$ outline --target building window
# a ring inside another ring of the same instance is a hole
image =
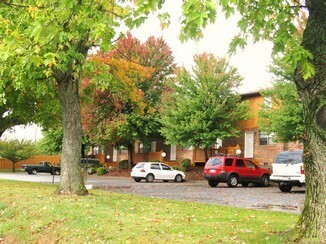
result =
[[[264,104],[265,108],[271,109],[272,107],[272,98],[270,97],[264,97]]]
[[[150,152],[150,144],[148,144],[141,142],[139,145],[139,153],[146,153]]]
[[[122,146],[120,148],[120,154],[126,154],[127,150],[126,147]]]
[[[260,145],[271,145],[276,143],[274,141],[275,135],[274,133],[260,132]]]
[[[192,146],[182,146],[182,151],[187,151],[192,150]]]
[[[157,145],[156,141],[152,141],[151,144],[150,148],[151,146],[151,152],[156,152],[156,145]]]

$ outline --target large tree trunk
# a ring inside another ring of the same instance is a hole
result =
[[[315,65],[316,75],[308,80],[303,80],[300,68],[296,72],[296,84],[303,104],[305,133],[304,140],[304,159],[306,179],[306,192],[304,208],[299,221],[298,226],[299,239],[304,242],[322,242],[326,240],[326,132],[325,128],[326,120],[325,116],[326,110],[326,69],[325,65],[326,55],[326,25],[326,9],[325,0],[306,0],[309,12],[309,16],[306,28],[303,35],[302,46],[311,52],[315,58],[311,61]]]
[[[63,143],[61,163],[61,171],[60,184],[58,190],[58,194],[75,194],[82,195],[87,194],[87,190],[85,186],[80,167],[81,154],[82,136],[81,119],[79,102],[78,97],[78,82],[73,79],[72,75],[65,74],[63,79],[58,81],[59,89],[60,103],[62,111],[63,137]]]

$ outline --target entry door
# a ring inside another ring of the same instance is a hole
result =
[[[249,158],[253,158],[254,148],[254,132],[245,132],[245,146],[244,157]]]

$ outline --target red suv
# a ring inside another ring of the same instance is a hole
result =
[[[245,187],[249,185],[249,183],[255,183],[265,187],[269,186],[269,180],[271,173],[269,170],[262,168],[258,166],[249,159],[233,157],[216,156],[210,158],[207,162],[204,168],[204,178],[208,180],[208,184],[212,187],[216,187],[220,182],[226,182],[229,187],[236,187],[240,183]]]

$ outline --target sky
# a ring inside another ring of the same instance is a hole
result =
[[[204,38],[198,42],[192,41],[188,41],[185,43],[181,43],[178,38],[180,30],[179,20],[181,13],[181,0],[166,0],[162,12],[168,11],[171,16],[171,23],[168,29],[162,30],[158,19],[152,16],[138,29],[131,31],[132,35],[144,42],[149,36],[162,37],[170,47],[175,58],[176,63],[190,69],[193,64],[193,55],[205,52],[213,53],[218,58],[227,57],[231,66],[237,68],[240,74],[243,78],[243,83],[239,90],[240,93],[255,91],[271,86],[271,81],[272,75],[267,72],[271,59],[272,44],[266,41],[248,45],[244,50],[239,49],[235,55],[228,57],[227,53],[229,44],[234,36],[238,34],[237,23],[237,17],[230,17],[227,21],[222,13],[218,14],[216,23],[208,26],[204,32]]]
[[[236,17],[231,17],[226,20],[222,13],[218,15],[216,23],[208,26],[204,31],[204,37],[199,42],[189,41],[181,43],[178,38],[180,30],[179,20],[181,13],[181,0],[166,0],[162,12],[169,12],[171,16],[171,25],[166,29],[162,30],[159,21],[153,15],[138,29],[131,31],[132,35],[145,42],[149,36],[161,37],[165,40],[172,50],[175,61],[178,65],[183,66],[190,70],[193,64],[193,55],[205,52],[213,53],[218,58],[227,57],[229,60],[230,65],[237,68],[239,73],[243,78],[242,85],[239,89],[239,93],[246,93],[259,90],[271,86],[272,75],[267,72],[271,59],[271,54],[272,44],[266,41],[248,45],[244,50],[238,50],[236,54],[230,57],[227,54],[229,44],[232,39],[238,32],[236,21]],[[29,126],[17,126],[4,134],[4,138],[11,139],[16,138],[19,140],[25,139],[34,141],[39,140],[42,136],[41,129],[34,124]]]

